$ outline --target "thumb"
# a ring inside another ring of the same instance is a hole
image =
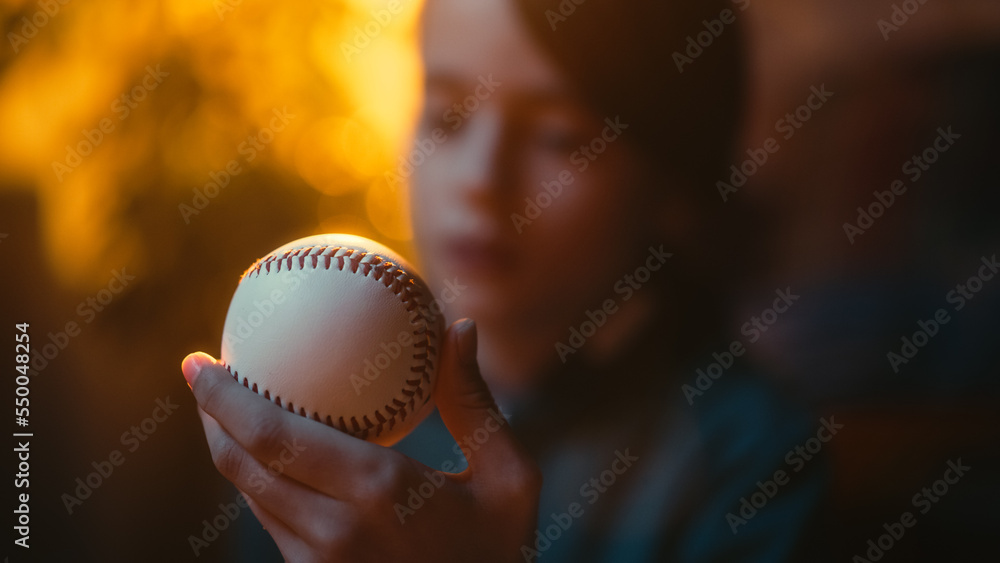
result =
[[[494,468],[500,470],[511,463],[511,456],[517,458],[525,455],[511,432],[505,416],[500,412],[488,387],[481,375],[476,358],[477,346],[477,329],[473,320],[463,319],[453,323],[447,332],[442,352],[442,360],[435,395],[435,400],[441,416],[450,433],[461,448],[473,470]]]

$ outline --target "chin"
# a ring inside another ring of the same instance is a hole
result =
[[[443,310],[449,322],[465,317],[472,319],[480,323],[494,323],[510,315],[512,302],[509,296],[503,292],[493,291],[486,289],[470,286],[463,291],[462,295],[451,304],[443,304]]]

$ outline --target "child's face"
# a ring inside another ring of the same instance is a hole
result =
[[[466,315],[482,323],[555,323],[566,328],[584,318],[585,308],[614,296],[614,282],[640,265],[649,244],[666,242],[649,237],[656,213],[653,192],[639,177],[626,123],[614,126],[617,115],[596,115],[581,99],[530,36],[510,0],[428,0],[424,20],[422,49],[426,72],[425,99],[415,149],[430,154],[414,171],[412,202],[414,229],[428,282],[440,289],[446,280],[465,287],[445,310],[451,319]]]

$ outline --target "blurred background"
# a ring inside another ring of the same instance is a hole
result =
[[[31,411],[31,552],[37,560],[224,561],[238,537],[224,530],[196,554],[190,543],[235,495],[215,471],[178,364],[189,350],[218,353],[225,311],[239,275],[255,258],[292,239],[320,232],[349,232],[372,238],[410,254],[404,155],[420,99],[419,62],[413,40],[420,1],[336,0],[282,4],[258,1],[0,0],[4,37],[0,52],[0,247],[3,333],[13,334],[15,322],[29,322],[32,346]],[[773,136],[782,146],[734,196],[760,208],[760,276],[745,285],[745,309],[733,311],[733,331],[766,306],[759,298],[787,285],[803,297],[751,350],[754,360],[801,401],[846,425],[833,446],[835,476],[827,529],[835,540],[832,554],[848,559],[911,505],[910,496],[942,475],[948,460],[960,458],[974,469],[885,560],[950,559],[993,533],[1000,496],[998,396],[1000,368],[1000,280],[986,281],[960,311],[947,297],[1000,251],[999,180],[1000,5],[990,0],[908,2],[754,0],[747,9],[751,90],[743,146],[752,150]],[[952,318],[911,360],[894,368],[887,358],[942,307]],[[909,188],[852,243],[844,229],[898,178]],[[960,137],[913,181],[903,166],[949,128]],[[814,88],[833,92],[787,139],[777,123],[804,104]],[[125,460],[78,504],[65,501],[116,449]],[[159,401],[178,405],[165,419],[149,424]],[[32,560],[7,543],[10,561]]]

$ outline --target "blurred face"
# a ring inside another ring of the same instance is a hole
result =
[[[586,308],[614,296],[614,282],[641,265],[649,244],[667,242],[650,237],[655,205],[636,171],[640,169],[629,144],[627,123],[615,123],[616,115],[599,115],[589,108],[532,39],[509,0],[429,0],[425,10],[422,45],[426,75],[424,107],[413,150],[428,155],[412,174],[412,208],[416,239],[428,282],[441,288],[446,279],[462,287],[455,302],[444,309],[450,319],[468,315],[490,334],[494,329],[531,337],[544,333],[555,338],[585,318]],[[554,339],[540,343],[552,350]]]

